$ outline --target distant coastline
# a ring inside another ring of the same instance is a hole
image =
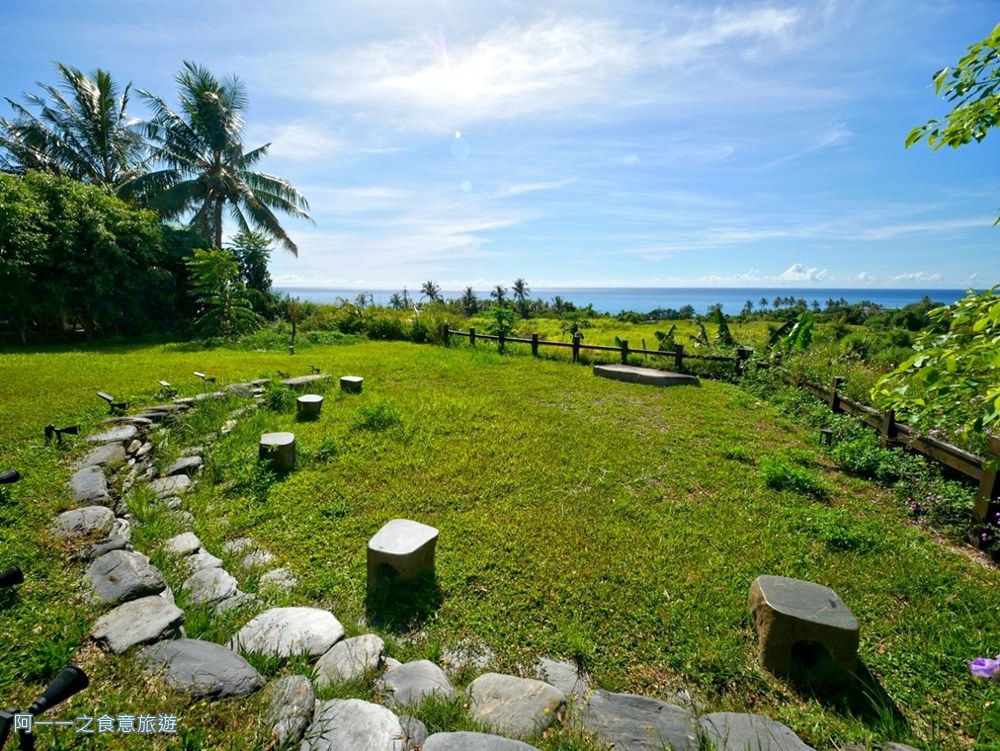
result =
[[[694,287],[672,288],[626,288],[540,287],[531,289],[529,297],[550,302],[556,295],[578,307],[592,305],[595,311],[614,314],[627,310],[642,313],[665,308],[678,309],[690,304],[700,315],[716,304],[721,304],[724,314],[738,314],[749,299],[758,310],[762,298],[767,299],[769,309],[776,297],[802,299],[810,306],[815,300],[822,308],[828,299],[837,300],[843,299],[850,303],[871,302],[886,308],[898,308],[921,301],[925,296],[936,302],[949,304],[963,298],[966,289],[884,289],[862,288],[698,288]],[[304,301],[331,304],[342,298],[352,302],[361,294],[370,295],[375,305],[387,305],[392,295],[402,289],[325,288],[277,287],[276,291]],[[440,292],[445,299],[458,298],[464,291],[444,289]],[[409,299],[420,303],[420,289],[407,289]],[[489,290],[476,290],[476,294],[482,300],[489,300]]]

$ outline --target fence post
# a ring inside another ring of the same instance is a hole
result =
[[[539,342],[539,334],[534,332],[531,336],[531,348],[532,356],[536,357],[538,356]]]
[[[580,343],[582,338],[580,334],[574,334],[572,341],[572,362],[576,364],[579,360],[580,347]]]
[[[628,355],[629,351],[629,344],[627,339],[621,341],[621,360],[622,364],[627,364]]]
[[[498,333],[498,350],[501,354],[505,352],[505,334],[501,329]]]
[[[974,517],[976,522],[986,527],[976,539],[975,543],[981,547],[997,539],[997,535],[1000,530],[1000,472],[997,465],[1000,460],[1000,439],[992,438],[988,449],[986,453],[981,482],[974,506]]]
[[[476,330],[474,327],[470,327],[469,331],[470,343],[471,346],[475,346],[476,336]]]
[[[840,412],[840,397],[838,393],[839,386],[846,378],[839,376],[835,376],[833,379],[833,384],[831,394],[829,400],[829,407],[832,412]]]
[[[448,322],[443,322],[441,325],[441,335],[444,346],[449,346],[450,342],[449,326]]]
[[[895,442],[897,432],[894,409],[888,409],[884,414],[880,423],[880,441],[883,446],[887,446]]]
[[[754,349],[744,346],[740,346],[737,350],[736,370],[738,376],[742,376],[745,372],[750,355],[753,353]]]
[[[680,371],[683,367],[684,349],[684,344],[676,343],[675,346],[675,368]]]

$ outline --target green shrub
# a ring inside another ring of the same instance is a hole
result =
[[[804,467],[792,465],[774,458],[767,458],[762,461],[760,470],[762,479],[765,485],[773,490],[794,492],[812,496],[818,498],[824,498],[828,492],[816,476],[815,472]]]
[[[360,408],[355,423],[355,428],[376,431],[383,431],[402,424],[402,415],[399,409],[389,403],[380,401]]]

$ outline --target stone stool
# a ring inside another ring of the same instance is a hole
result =
[[[343,392],[352,393],[362,393],[363,378],[356,376],[344,376],[340,378],[340,387]]]
[[[438,529],[407,519],[396,519],[387,523],[370,539],[367,550],[368,587],[371,592],[378,587],[388,575],[394,573],[398,581],[409,581],[426,572],[433,573],[435,547],[438,536]]]
[[[295,461],[295,434],[290,432],[275,432],[263,434],[260,439],[259,446],[259,459],[269,461],[272,467],[276,470],[288,473],[294,469]]]
[[[320,413],[323,403],[323,396],[314,394],[307,394],[297,398],[297,413],[299,417],[307,418],[318,417]]]
[[[794,662],[793,648],[797,645],[810,646],[818,643],[827,650],[835,667],[845,675],[853,675],[856,669],[859,640],[859,627],[858,622],[841,598],[831,589],[823,585],[786,577],[765,575],[759,577],[752,583],[749,593],[749,609],[754,616],[759,640],[759,664],[772,673],[786,673]]]

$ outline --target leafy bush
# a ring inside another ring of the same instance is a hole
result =
[[[818,498],[825,498],[828,492],[817,477],[815,472],[804,467],[792,465],[773,457],[764,459],[761,463],[761,476],[766,486],[774,490],[795,492]]]
[[[276,383],[270,382],[265,386],[264,405],[268,410],[276,412],[286,412],[291,411],[295,406],[297,396],[289,387]]]
[[[402,415],[399,409],[389,403],[380,401],[372,404],[363,406],[359,409],[358,416],[355,422],[355,428],[376,431],[383,431],[402,424]]]

